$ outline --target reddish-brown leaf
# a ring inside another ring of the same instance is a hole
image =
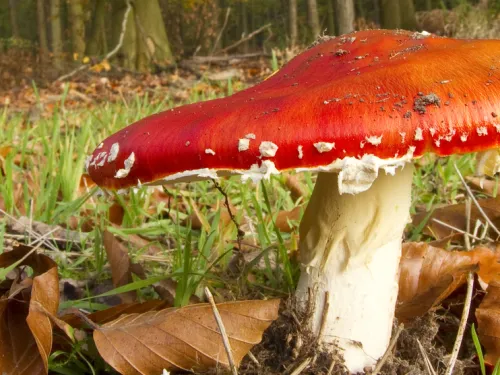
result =
[[[169,307],[166,301],[160,300],[150,300],[140,303],[133,303],[116,305],[107,309],[95,312],[86,316],[88,320],[89,320],[96,324],[104,324],[116,319],[124,314],[139,314],[152,311],[157,311]],[[78,313],[74,313],[73,309],[66,310],[66,314],[60,317],[60,319],[75,328],[85,328],[86,321],[81,318],[81,311],[78,310]]]
[[[16,289],[14,296],[4,296],[0,301],[0,369],[11,375],[29,375],[46,374],[48,370],[48,359],[52,346],[52,323],[46,314],[40,312],[40,305],[46,313],[56,315],[59,302],[59,284],[56,263],[44,255],[32,253],[20,265],[32,267],[34,275],[32,281],[24,283],[25,287]],[[0,268],[6,267],[21,259],[32,250],[27,246],[21,246],[11,251],[0,255]]]
[[[429,217],[424,229],[424,233],[432,236],[438,240],[449,236],[455,232],[451,229],[436,222],[432,219],[437,219],[455,228],[465,231],[467,219],[465,213],[465,203],[458,203],[460,204],[448,205],[435,209],[431,216]],[[498,227],[500,226],[500,195],[496,198],[479,199],[478,202],[490,220]],[[472,227],[478,219],[485,223],[484,219],[474,204],[471,208],[471,221]],[[414,216],[413,223],[417,227],[428,215],[427,211]],[[495,234],[490,231],[491,235]]]
[[[131,261],[129,256],[127,247],[110,232],[105,229],[103,236],[103,241],[107,256],[108,261],[110,265],[112,276],[113,286],[118,287],[128,284],[132,282]],[[133,303],[136,299],[136,294],[133,290],[129,292],[120,294],[120,297],[124,303]]]
[[[500,283],[497,281],[492,281],[488,287],[486,295],[477,309],[475,313],[478,324],[477,332],[481,343],[486,349],[485,361],[491,365],[495,365],[500,358]]]
[[[424,314],[432,307],[440,303],[465,281],[466,274],[470,271],[477,271],[478,275],[487,283],[500,274],[500,267],[495,252],[481,246],[470,251],[449,251],[431,246],[426,243],[405,243],[403,247],[403,252],[400,264],[399,289],[398,300],[396,308],[396,315],[399,320],[405,321]]]
[[[276,227],[282,232],[290,233],[299,226],[293,226],[290,222],[299,222],[301,214],[304,209],[302,206],[298,206],[293,209],[289,211],[281,211],[277,214],[275,222]]]
[[[228,367],[227,357],[210,304],[198,304],[176,309],[174,308],[138,314],[123,315],[119,318],[104,325],[94,331],[94,339],[101,356],[116,370],[125,375],[137,374],[148,375],[159,375],[163,369],[171,370],[193,370],[202,371],[219,366]],[[263,332],[278,316],[279,299],[267,301],[243,301],[218,304],[218,308],[223,320],[233,352],[235,361],[238,365],[242,359],[254,345],[260,342]]]
[[[293,174],[288,174],[288,173],[284,176],[285,180],[285,184],[290,191],[292,199],[296,202],[299,198],[307,196],[306,191],[306,190],[303,184],[299,179],[297,175]]]

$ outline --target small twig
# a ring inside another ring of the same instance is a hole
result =
[[[466,225],[466,230],[464,234],[464,240],[465,246],[468,251],[471,249],[470,237],[469,236],[471,224],[471,219],[470,221],[471,215],[471,201],[470,197],[468,197],[465,202]]]
[[[481,240],[486,239],[491,242],[494,240],[488,237],[482,238],[475,235],[466,231],[464,231],[456,227],[435,218],[431,219],[438,224],[453,230],[470,238],[481,241]]]
[[[0,214],[1,214],[20,225],[23,226],[27,233],[37,239],[34,241],[29,240],[28,246],[32,246],[35,243],[41,241],[50,249],[56,252],[61,251],[51,243],[47,238],[51,234],[60,228],[55,228],[47,233],[42,235],[33,230],[30,230],[28,225],[22,223],[14,217],[6,212],[0,208]]]
[[[421,343],[419,339],[417,339],[417,344],[418,342],[419,349],[423,357],[425,366],[428,374],[431,375],[437,375],[436,371],[433,368],[432,364],[429,359],[427,354]]]
[[[232,222],[233,222],[237,229],[237,235],[238,251],[241,252],[241,244],[245,233],[240,228],[240,226],[231,210],[229,200],[228,194],[224,191],[220,185],[216,180],[212,179],[212,181],[215,187],[224,197],[225,201],[225,205],[228,211],[228,213]]]
[[[219,33],[218,34],[211,51],[209,56],[213,56],[214,53],[225,29],[227,25],[229,16],[231,11],[231,9],[229,6],[226,11],[224,22]]]
[[[253,354],[250,350],[248,353],[248,356],[252,362],[253,362],[258,366],[256,367],[260,367],[261,366],[259,361],[258,360]]]
[[[76,308],[71,308],[66,310],[66,314],[74,315],[79,318],[84,322],[91,328],[95,330],[99,329],[100,326],[87,317],[87,315],[78,309]]]
[[[472,272],[467,273],[467,288],[464,306],[455,341],[450,358],[447,368],[444,375],[452,375],[453,371],[463,339],[464,333],[466,328],[469,315],[473,292],[474,284],[474,277]]]
[[[231,372],[234,375],[238,375],[238,373],[235,365],[231,347],[223,322],[212,295],[208,287],[205,287],[204,291],[207,298],[212,308],[215,319],[221,334],[222,339],[225,350],[227,354],[228,361],[230,366]]]
[[[120,50],[123,45],[129,14],[132,9],[132,6],[129,0],[125,0],[127,7],[126,11],[125,11],[122,23],[122,28],[118,43],[117,44],[114,49],[107,54],[102,61],[109,60]],[[71,72],[60,77],[56,80],[57,82],[65,80],[84,70],[91,65],[82,65],[76,69]]]
[[[307,357],[292,373],[289,374],[292,375],[298,375],[302,373],[310,364],[312,360],[312,358],[311,357]]]
[[[321,342],[321,339],[324,333],[325,327],[326,329],[327,318],[329,310],[330,305],[329,300],[329,292],[325,290],[324,297],[324,304],[322,313],[321,318],[321,322],[319,330],[316,338],[317,342]]]
[[[223,53],[224,53],[251,39],[256,35],[267,29],[271,27],[272,23],[269,23],[255,30],[246,36],[242,38],[238,41],[223,49],[218,52]]]
[[[328,369],[327,374],[327,375],[331,375],[333,372],[334,368],[336,364],[337,363],[335,359],[332,359],[332,360]]]
[[[500,232],[490,219],[486,214],[483,209],[480,205],[470,189],[461,173],[456,164],[454,164],[455,169],[461,181],[469,196],[483,217],[486,221],[493,229],[497,234],[499,236],[500,236]]]
[[[388,347],[386,351],[382,357],[377,364],[372,373],[372,375],[378,375],[380,371],[388,359],[394,348],[400,335],[404,328],[404,324],[399,324],[397,330],[392,338]]]
[[[467,273],[467,287],[463,310],[458,329],[456,338],[446,370],[444,375],[451,375],[453,371],[463,339],[469,315],[474,285],[474,277],[472,272]],[[468,232],[470,230],[471,208],[470,200],[474,200],[475,199],[472,193],[468,188],[455,163],[455,167],[467,191],[469,198],[466,202],[465,209],[466,207],[466,226]],[[470,243],[467,239],[465,242],[467,251],[470,251]]]

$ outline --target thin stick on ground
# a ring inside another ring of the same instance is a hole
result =
[[[461,173],[456,164],[454,164],[454,167],[467,193],[478,210],[489,225],[491,226],[498,236],[500,236],[500,230],[497,228],[486,214],[483,209],[480,205],[470,189]]]
[[[486,240],[490,242],[495,242],[491,238],[487,236],[483,238],[477,236],[467,231],[462,230],[458,228],[440,220],[433,217],[432,221],[436,223],[452,230],[456,232],[464,235],[464,237],[469,239],[471,238],[478,241]]]
[[[230,367],[232,375],[238,375],[238,373],[235,365],[231,347],[223,322],[212,295],[208,287],[205,287],[204,291],[207,298],[212,308],[216,322],[220,331],[224,347],[227,354],[228,360]]]
[[[325,290],[325,294],[324,305],[322,313],[320,329],[319,329],[317,337],[317,341],[320,342],[322,337],[324,333],[325,328],[329,309],[330,305],[329,304],[329,292]]]
[[[472,272],[467,273],[467,287],[463,310],[458,329],[457,334],[448,365],[445,372],[445,375],[451,375],[458,357],[458,354],[461,346],[469,315],[474,285],[474,277]],[[464,179],[455,163],[455,168],[462,182],[466,188],[469,198],[465,205],[466,211],[466,232],[470,232],[470,227],[471,207],[470,200],[475,201],[476,206],[481,210],[471,191],[466,184]],[[467,251],[470,251],[470,242],[468,238],[468,234],[465,234],[466,238],[465,242]],[[484,214],[486,220],[489,222],[489,218]]]
[[[298,375],[302,373],[310,364],[312,361],[312,359],[313,358],[309,357],[303,361],[290,375]]]
[[[261,366],[259,361],[258,360],[250,350],[247,355],[253,363],[254,362],[257,366],[258,367],[260,367]]]
[[[227,193],[225,192],[217,181],[213,179],[212,181],[215,187],[224,197],[224,202],[225,205],[231,220],[233,222],[237,229],[237,235],[238,251],[241,251],[241,244],[245,233],[241,230],[240,226],[235,217],[230,207],[229,198]]]
[[[335,366],[337,362],[336,363],[335,359],[332,359],[332,360],[328,369],[327,374],[327,375],[331,375],[333,372]]]
[[[381,369],[389,357],[393,350],[395,346],[400,335],[404,328],[404,324],[400,324],[397,329],[397,330],[393,336],[387,349],[383,356],[379,361],[373,371],[372,375],[376,375],[380,373]]]
[[[132,9],[132,6],[129,0],[125,0],[127,5],[127,8],[124,14],[122,25],[121,33],[117,44],[114,49],[107,54],[102,61],[105,61],[110,59],[120,50],[123,45],[126,30],[128,19],[129,14]],[[55,81],[63,81],[88,68],[91,65],[82,65],[71,72],[60,77]]]
[[[225,18],[222,26],[217,36],[210,54],[210,56],[213,56],[216,48],[227,25],[230,13],[231,13],[231,9],[229,6],[226,11]]]
[[[417,339],[418,346],[424,360],[425,366],[428,374],[431,375],[437,375],[437,374],[432,365],[425,350],[419,340]]]

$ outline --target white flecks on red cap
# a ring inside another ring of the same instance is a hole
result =
[[[277,145],[270,141],[264,141],[260,143],[259,150],[260,152],[262,157],[273,157],[277,154],[278,147]]]

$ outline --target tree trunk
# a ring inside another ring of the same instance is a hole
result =
[[[297,14],[297,0],[289,0],[289,8],[290,40],[291,46],[293,49],[297,43],[298,35]]]
[[[314,39],[320,36],[321,31],[320,28],[319,18],[316,0],[309,0],[307,1],[308,9],[308,16],[309,26],[313,35]]]
[[[367,18],[364,6],[364,1],[362,0],[356,0],[355,5],[355,14],[356,14],[358,18],[365,19]]]
[[[106,6],[106,0],[96,0],[92,26],[91,33],[87,46],[87,54],[93,56],[107,53],[106,48],[105,28]]]
[[[246,37],[249,33],[248,28],[248,21],[247,6],[247,2],[242,0],[241,4],[241,8],[242,26],[242,38],[244,34]],[[249,50],[249,41],[247,41],[243,43],[243,52],[248,54]]]
[[[20,34],[19,27],[17,20],[17,8],[16,3],[17,5],[17,0],[9,0],[10,19],[12,32],[12,36],[15,38],[20,38]]]
[[[400,0],[400,8],[401,26],[403,29],[410,30],[416,30],[417,28],[415,13],[415,9],[414,5],[413,0]]]
[[[129,13],[122,46],[116,57],[118,61],[119,65],[127,69],[134,70],[136,69],[137,54],[137,34],[135,24],[134,8]],[[118,44],[122,31],[123,20],[127,7],[125,1],[114,1],[112,4],[112,44],[111,48],[114,48]]]
[[[165,27],[158,0],[152,0],[146,1],[143,0],[134,2],[137,39],[137,57],[136,68],[140,71],[148,71],[152,62],[158,66],[165,66],[171,63],[173,59],[168,40]]]
[[[44,7],[44,0],[37,0],[37,27],[38,37],[39,41],[40,55],[42,62],[46,62],[48,55],[48,47],[46,27],[46,21]]]
[[[427,11],[431,11],[433,8],[432,0],[425,0],[425,7]]]
[[[327,0],[327,12],[328,30],[327,28],[328,35],[335,35],[335,16],[334,11],[333,0]]]
[[[346,34],[354,31],[354,21],[355,17],[354,2],[353,0],[336,0],[335,5],[336,24],[338,29],[337,31],[339,35]]]
[[[399,0],[381,0],[382,10],[381,24],[382,28],[387,29],[396,29],[401,27],[400,6]]]
[[[82,58],[85,52],[85,31],[84,14],[82,0],[72,0],[68,2],[70,19],[71,30],[72,50],[78,59]]]
[[[378,25],[382,24],[381,23],[380,12],[380,5],[379,0],[373,0],[373,9],[374,7],[373,16],[374,22]]]
[[[62,33],[60,11],[60,0],[51,0],[50,9],[50,16],[51,36],[53,59],[53,63],[56,70],[60,71],[62,68]]]

